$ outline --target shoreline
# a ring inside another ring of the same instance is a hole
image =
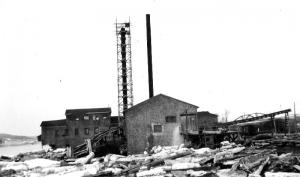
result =
[[[6,143],[0,144],[0,147],[17,146],[19,146],[32,144],[33,145],[39,143],[38,141],[28,141],[26,142],[18,142]]]
[[[11,156],[18,155],[20,153],[24,153],[33,151],[38,150],[42,150],[42,146],[40,142],[36,141],[37,142],[30,142],[14,144],[5,144],[0,145],[0,155],[5,156]]]

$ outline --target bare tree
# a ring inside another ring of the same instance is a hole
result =
[[[227,122],[228,120],[228,116],[230,112],[228,111],[230,110],[225,109],[224,117],[223,118],[223,122]]]

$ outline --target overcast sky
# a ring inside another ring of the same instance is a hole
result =
[[[299,79],[300,37],[300,4],[295,1],[258,0],[244,1],[240,0],[200,1],[160,1],[156,0],[150,1],[98,1],[56,0],[46,1],[36,0],[0,0],[0,132],[25,135],[40,135],[40,123],[44,120],[64,119],[65,108],[77,108],[112,107],[114,116],[117,115],[117,64],[115,27],[116,17],[120,23],[127,21],[130,16],[132,35],[133,90],[134,105],[148,98],[147,60],[145,14],[151,13],[154,84],[154,94],[162,93],[198,105],[200,111],[209,111],[223,116],[225,110],[229,110],[229,119],[233,120],[243,114],[256,112],[267,113],[293,107],[293,102],[296,102],[296,108],[300,111]]]

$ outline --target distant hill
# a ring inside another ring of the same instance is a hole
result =
[[[14,135],[2,133],[0,133],[0,139],[5,140],[9,139],[14,140],[36,140],[36,137],[32,136],[26,136]]]

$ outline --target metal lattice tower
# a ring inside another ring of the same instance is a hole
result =
[[[123,112],[127,109],[131,107],[133,104],[133,90],[132,73],[131,52],[131,39],[130,26],[130,22],[126,23],[116,23],[117,48],[117,56],[118,78],[118,114],[119,116],[123,116]]]

